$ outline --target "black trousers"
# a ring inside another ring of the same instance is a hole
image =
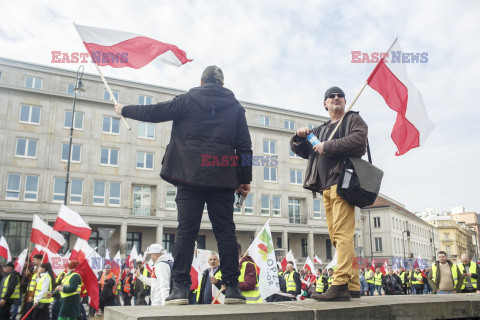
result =
[[[123,292],[123,305],[126,306],[131,306],[132,295],[129,296],[129,293]]]
[[[174,263],[172,271],[172,277],[174,282],[182,286],[191,283],[190,273],[194,250],[195,242],[197,238],[203,214],[204,205],[207,204],[208,214],[217,243],[220,261],[220,269],[222,273],[222,281],[228,286],[233,286],[238,285],[239,267],[237,241],[235,233],[235,224],[233,218],[234,190],[223,188],[205,188],[193,187],[180,184],[177,187],[177,192],[176,201],[178,213],[178,232],[174,247]]]
[[[48,303],[39,303],[37,307],[32,311],[33,314],[32,319],[35,320],[49,320],[50,318],[50,313],[49,308],[50,304]]]
[[[13,302],[12,300],[8,299],[3,306],[0,306],[0,320],[9,320],[10,318],[11,313],[10,313]]]

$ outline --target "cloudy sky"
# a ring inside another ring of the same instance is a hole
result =
[[[227,87],[233,90],[240,100],[328,116],[321,103],[326,89],[334,85],[342,86],[351,102],[374,67],[372,63],[352,63],[351,51],[374,52],[385,51],[397,35],[405,52],[428,52],[428,63],[408,64],[409,77],[421,92],[430,117],[436,126],[425,146],[415,149],[400,157],[395,156],[396,148],[389,136],[397,115],[387,107],[379,94],[367,87],[354,108],[359,111],[368,124],[374,163],[385,171],[381,192],[402,203],[411,211],[421,211],[426,207],[433,207],[439,211],[448,210],[455,206],[464,206],[466,210],[480,212],[480,177],[478,165],[480,159],[479,104],[471,95],[480,89],[480,1],[456,1],[302,1],[264,0],[230,1],[226,0],[204,1],[183,0],[169,1],[70,1],[38,1],[10,1],[2,3],[2,18],[0,24],[0,56],[76,70],[77,64],[51,64],[51,51],[86,52],[71,23],[128,31],[180,46],[194,61],[179,68],[154,63],[138,70],[103,68],[105,75],[186,90],[198,85],[200,73],[206,65],[217,64],[224,70]],[[88,65],[85,72],[96,73],[94,66]]]

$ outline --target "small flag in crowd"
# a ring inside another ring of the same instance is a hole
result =
[[[332,268],[334,270],[338,269],[337,268],[337,252],[335,251],[333,259],[329,262],[325,268],[326,269]]]
[[[407,69],[405,63],[389,61],[387,66],[385,59],[381,59],[367,80],[368,85],[379,93],[384,99],[387,105],[393,110],[397,112],[397,117],[391,135],[391,137],[398,149],[396,156],[403,155],[411,149],[425,144],[428,137],[435,126],[428,116],[421,94],[412,82],[408,79]],[[390,52],[403,52],[397,39],[396,38]]]
[[[316,255],[314,257],[314,262],[319,264],[323,264],[321,259]]]
[[[383,275],[386,275],[387,271],[388,271],[388,267],[387,260],[385,260],[383,264],[380,268],[380,270]]]
[[[39,218],[35,213],[32,225],[31,238],[31,242],[47,248],[48,243],[48,249],[56,254],[66,242],[62,234],[56,231],[46,223]]]
[[[294,265],[294,268],[298,271],[295,258],[294,257],[292,250],[290,249],[281,263],[283,272],[285,272],[287,263],[290,261],[292,261]]]
[[[23,269],[27,258],[28,250],[26,249],[24,249],[15,261],[15,270],[21,275],[22,275]]]
[[[309,256],[307,256],[304,266],[304,269],[306,269],[310,270],[310,272],[314,273],[315,270],[314,265]]]
[[[8,262],[12,260],[12,259],[9,247],[6,240],[3,236],[1,236],[0,241],[0,256],[6,259],[7,261]]]
[[[108,65],[115,68],[129,67],[137,69],[141,68],[155,60],[178,67],[193,60],[188,59],[185,52],[174,45],[161,42],[148,37],[133,33],[95,27],[74,24],[75,27],[87,50],[96,64],[100,66],[104,66]]]
[[[88,225],[81,217],[78,213],[70,209],[62,204],[60,209],[55,223],[53,229],[57,231],[66,231],[72,233],[85,240],[88,241],[90,237],[92,230]]]
[[[131,250],[130,255],[127,256],[125,263],[126,266],[132,268],[132,269],[136,267],[135,265],[136,261],[139,261],[139,256],[135,245],[133,245]]]

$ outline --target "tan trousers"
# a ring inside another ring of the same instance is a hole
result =
[[[355,213],[355,207],[349,204],[336,193],[337,187],[336,185],[323,191],[323,198],[326,215],[326,220],[331,241],[337,252],[337,269],[333,276],[333,285],[342,285],[348,283],[349,291],[360,291],[359,272],[354,249]]]

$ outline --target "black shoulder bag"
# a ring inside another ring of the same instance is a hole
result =
[[[384,172],[372,164],[371,155],[369,145],[367,139],[367,146],[368,162],[356,157],[346,157],[342,165],[339,183],[337,187],[337,194],[340,196],[350,204],[362,208],[373,204],[379,192]]]

